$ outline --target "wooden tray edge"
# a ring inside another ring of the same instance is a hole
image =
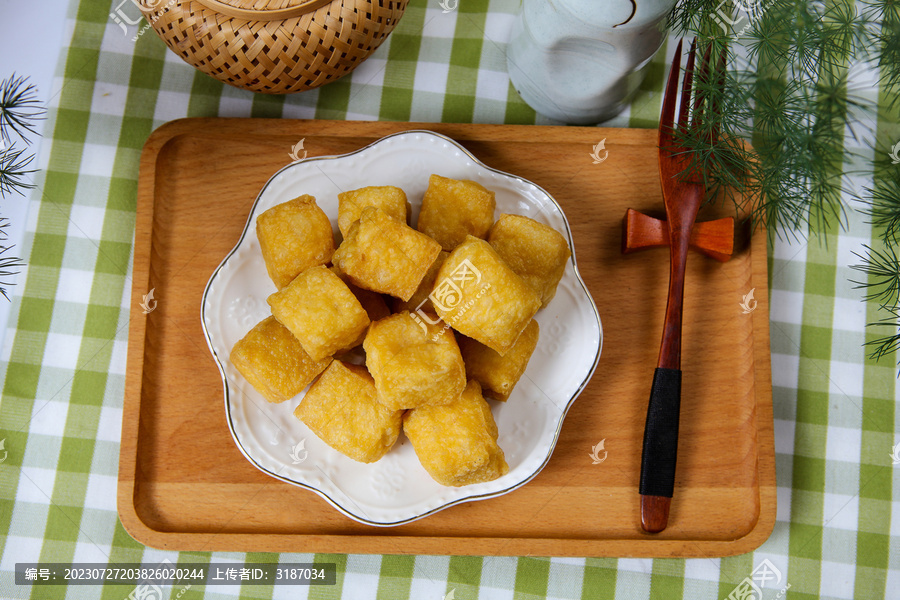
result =
[[[775,475],[768,295],[767,254],[766,237],[757,233],[751,240],[751,274],[754,286],[761,291],[753,317],[755,384],[758,444],[760,450],[757,471],[759,479],[759,513],[756,524],[745,536],[727,541],[646,539],[586,540],[543,538],[492,539],[460,537],[349,536],[284,534],[194,533],[159,531],[147,526],[136,512],[135,502],[140,403],[147,315],[133,312],[130,320],[117,495],[118,517],[128,533],[137,541],[151,547],[184,551],[223,551],[316,552],[376,554],[414,554],[506,556],[677,557],[723,557],[750,552],[766,541],[774,529],[777,506]],[[132,307],[138,306],[149,287],[150,247],[153,218],[155,167],[159,153],[168,141],[180,135],[196,131],[198,127],[225,122],[250,121],[264,129],[277,124],[282,135],[288,124],[319,132],[326,126],[334,132],[351,129],[358,135],[382,136],[393,132],[415,129],[430,129],[451,137],[471,139],[472,128],[479,128],[479,139],[498,141],[522,139],[512,131],[541,129],[540,141],[570,141],[574,130],[583,135],[586,143],[596,138],[600,131],[617,131],[613,128],[521,125],[502,125],[270,119],[184,118],[164,124],[153,132],[144,145],[140,161],[132,291]],[[567,544],[566,552],[559,552],[559,544]]]
[[[770,309],[769,305],[767,236],[765,231],[757,231],[751,239],[752,265],[752,278],[755,285],[761,283],[762,292],[753,316],[755,384],[757,403],[757,418],[758,436],[757,443],[759,460],[757,470],[759,475],[760,513],[754,532],[758,532],[760,539],[744,551],[749,552],[759,547],[770,537],[774,529],[777,515],[777,491],[775,457],[773,399],[772,386],[770,326]]]
[[[126,374],[117,487],[117,510],[120,521],[130,535],[138,542],[152,537],[152,530],[146,527],[137,514],[135,504],[137,458],[140,424],[140,405],[142,386],[147,318],[147,313],[135,310],[143,300],[143,295],[149,292],[151,239],[154,209],[154,184],[156,177],[156,164],[159,153],[168,141],[177,136],[190,131],[195,123],[190,119],[181,119],[164,124],[153,131],[144,145],[140,156],[133,258],[131,302],[126,363]]]

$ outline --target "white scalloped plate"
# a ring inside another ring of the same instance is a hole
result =
[[[205,289],[202,306],[202,324],[207,342],[223,376],[226,417],[237,447],[254,466],[275,478],[316,492],[344,514],[364,524],[390,526],[406,523],[459,503],[498,496],[518,488],[537,475],[549,459],[558,437],[565,413],[592,376],[601,352],[602,326],[595,306],[577,270],[571,233],[561,208],[549,194],[530,181],[486,167],[452,139],[427,131],[409,131],[388,136],[347,155],[308,158],[279,170],[265,185],[254,203],[240,241],[214,272]],[[403,436],[385,457],[372,465],[359,463],[330,448],[292,414],[303,394],[281,404],[269,404],[252,388],[227,359],[231,348],[252,326],[270,314],[265,298],[276,290],[266,273],[255,232],[255,218],[270,207],[304,194],[314,195],[337,233],[338,192],[374,185],[394,185],[403,188],[413,206],[412,223],[416,220],[421,199],[432,172],[451,178],[475,180],[496,193],[497,213],[523,214],[563,232],[574,253],[552,302],[535,316],[540,324],[540,340],[525,373],[506,404],[490,401],[499,432],[499,442],[511,470],[495,481],[458,488],[445,487],[433,481],[420,464],[409,441]]]

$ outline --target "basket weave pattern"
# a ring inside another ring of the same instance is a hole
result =
[[[290,18],[268,20],[265,9],[258,11],[260,19],[254,20],[228,15],[206,6],[198,0],[178,0],[170,3],[144,0],[142,8],[146,18],[167,46],[197,69],[225,83],[256,92],[279,94],[305,91],[335,80],[350,72],[364,60],[383,42],[402,16],[409,0],[336,0]]]

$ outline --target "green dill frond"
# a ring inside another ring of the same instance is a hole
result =
[[[9,297],[7,294],[7,287],[14,285],[13,283],[6,280],[6,278],[17,274],[21,271],[16,270],[26,265],[21,258],[13,256],[5,256],[6,252],[12,249],[12,246],[0,246],[0,293],[9,302]]]
[[[27,83],[27,79],[14,74],[0,83],[0,134],[6,141],[11,139],[10,132],[14,133],[24,141],[30,143],[27,134],[38,135],[34,125],[34,121],[43,119],[45,110],[41,105],[37,97],[37,90],[33,84]]]
[[[800,131],[805,108],[802,104],[802,98],[799,92],[800,83],[795,80],[786,80],[771,78],[759,78],[753,84],[755,103],[755,116],[754,125],[760,139],[757,143],[767,143],[773,145],[781,145],[786,137],[790,137],[791,133]]]
[[[666,26],[670,30],[678,34],[686,35],[691,32],[699,32],[701,29],[701,22],[716,12],[722,0],[680,0],[675,6],[668,16]],[[728,3],[726,5],[730,11],[731,5],[732,4]]]
[[[24,196],[24,190],[36,187],[26,179],[36,170],[28,168],[34,158],[33,154],[25,156],[25,151],[17,149],[10,135],[15,134],[26,146],[30,144],[29,134],[37,134],[35,122],[44,118],[46,110],[38,100],[35,86],[27,82],[27,78],[16,76],[14,72],[12,76],[0,82],[0,197],[6,198],[14,191]],[[7,288],[15,283],[5,279],[19,273],[18,269],[26,265],[21,259],[7,254],[14,246],[0,246],[0,294],[9,301]],[[0,217],[0,240],[7,241],[8,235],[6,229],[10,223],[6,217]]]
[[[759,74],[764,77],[773,76],[782,73],[787,69],[789,63],[788,59],[795,35],[794,28],[797,0],[774,0],[766,3],[757,18],[752,20],[742,39],[742,43],[746,48],[751,62],[755,65],[772,65],[772,70]]]
[[[790,40],[786,57],[790,69],[790,76],[808,79],[815,78],[816,74],[824,67],[829,66],[829,56],[823,52],[822,41],[824,37],[823,30],[823,15],[819,4],[804,0],[795,2],[793,18],[795,25],[790,31]]]
[[[0,153],[0,196],[5,197],[14,191],[24,196],[23,189],[30,189],[35,186],[28,182],[25,178],[36,170],[26,168],[33,161],[34,155],[23,156],[25,150],[18,150],[13,146]]]
[[[874,188],[864,188],[868,198],[857,198],[867,207],[860,212],[871,217],[869,223],[881,230],[882,238],[892,245],[900,241],[900,183],[895,179],[890,179],[882,182],[880,186]]]
[[[885,127],[879,134],[878,138],[872,146],[874,171],[878,174],[879,185],[895,186],[900,185],[900,148],[900,136],[895,139],[888,137],[892,132],[895,136],[899,129],[895,127]]]
[[[856,0],[856,3],[859,7],[859,13],[865,16],[868,21],[874,23],[889,23],[893,21],[900,21],[900,2],[897,0]]]
[[[734,204],[737,210],[753,206],[757,195],[752,187],[755,153],[748,151],[744,140],[748,135],[752,114],[749,108],[748,88],[741,79],[744,75],[741,70],[726,68],[737,61],[726,37],[718,36],[701,41],[698,36],[697,63],[692,83],[694,115],[692,126],[675,132],[675,144],[690,150],[687,155],[691,160],[685,172],[701,174],[707,191],[706,201],[723,200]],[[703,70],[699,63],[708,49],[710,58],[707,70]]]
[[[760,159],[759,167],[756,174],[758,178],[760,200],[754,211],[754,221],[764,223],[771,232],[777,233],[798,231],[809,225],[809,206],[806,196],[802,193],[803,179],[795,174],[784,171],[785,166],[773,161]]]
[[[877,59],[881,83],[885,98],[891,108],[896,108],[900,98],[900,50],[900,3],[896,0],[858,0],[862,8],[860,12],[869,23],[878,23],[877,27],[872,26],[873,31],[869,45],[872,53]]]
[[[863,261],[860,265],[851,265],[851,268],[860,272],[866,276],[866,282],[851,281],[859,288],[867,290],[864,301],[877,301],[880,305],[879,310],[886,315],[880,320],[866,324],[867,329],[875,329],[888,328],[890,332],[864,344],[872,349],[870,358],[877,360],[887,355],[895,353],[900,346],[900,307],[897,302],[900,297],[900,259],[893,245],[887,244],[883,250],[875,250],[868,246],[864,246],[867,255],[854,254]]]
[[[864,244],[865,255],[853,254],[862,260],[862,264],[852,265],[850,268],[861,273],[866,277],[865,281],[850,280],[855,284],[855,289],[866,289],[865,301],[876,301],[884,307],[896,307],[900,298],[900,259],[893,245],[888,244],[881,250],[876,250]]]
[[[850,125],[852,120],[850,109],[871,109],[870,101],[862,94],[862,90],[851,88],[849,84],[849,74],[846,68],[838,72],[824,72],[814,81],[813,92],[815,99],[815,113],[820,121],[832,120],[843,126]]]
[[[878,22],[872,20],[870,14],[863,10],[858,10],[856,4],[836,3],[830,3],[825,6],[824,19],[824,24],[821,43],[825,51],[825,55],[835,57],[841,62],[845,62],[854,57],[861,58],[869,58],[873,55],[872,46],[875,41]]]
[[[826,232],[832,225],[846,227],[851,170],[862,151],[845,142],[851,137],[874,153],[874,166],[878,185],[859,198],[873,226],[873,236],[882,238],[877,251],[868,246],[853,269],[860,273],[867,300],[877,301],[886,316],[868,327],[891,330],[868,344],[875,358],[900,351],[900,168],[900,138],[891,140],[880,128],[875,147],[871,149],[861,117],[875,116],[880,104],[890,111],[883,116],[890,122],[900,104],[900,0],[815,1],[803,0],[760,0],[755,5],[733,0],[681,0],[669,17],[669,27],[679,33],[696,35],[699,48],[711,47],[713,56],[726,55],[728,68],[722,80],[694,80],[703,115],[702,126],[676,135],[677,141],[691,157],[690,173],[703,173],[710,197],[732,199],[744,214],[750,213],[754,222],[766,226],[771,235]],[[880,78],[878,98],[857,79],[858,70],[877,70]]]
[[[879,360],[884,357],[896,353],[900,347],[900,308],[896,307],[882,307],[882,311],[886,312],[890,316],[886,316],[880,320],[866,324],[866,328],[887,328],[890,332],[881,337],[865,342],[865,346],[873,348],[868,357],[874,360]]]
[[[863,262],[857,266],[852,264],[851,268],[865,275],[865,282],[856,282],[857,288],[866,289],[865,301],[874,301],[880,304],[879,311],[887,315],[880,320],[866,325],[868,330],[889,328],[889,333],[865,343],[874,349],[869,357],[876,359],[896,352],[900,346],[900,257],[897,252],[900,239],[900,169],[880,168],[876,166],[877,184],[874,188],[865,188],[863,197],[855,198],[866,206],[859,211],[869,216],[874,232],[878,231],[884,245],[879,251],[864,245],[865,256],[857,255]]]

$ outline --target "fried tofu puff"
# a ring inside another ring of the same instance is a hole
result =
[[[363,344],[367,365],[374,379],[379,396],[379,401],[392,410],[416,408],[427,404],[446,404],[458,398],[466,385],[465,367],[453,332],[438,324],[427,323],[414,317],[408,312],[401,312],[371,324]]]
[[[475,340],[461,336],[458,342],[466,368],[467,377],[478,381],[482,386],[485,395],[503,402],[507,401],[515,386],[524,373],[531,356],[536,348],[539,336],[539,324],[533,318],[513,346],[502,356],[495,351]]]
[[[335,249],[333,233],[329,218],[316,203],[314,196],[304,195],[290,201],[274,206],[258,216],[256,223],[256,231],[261,251],[268,274],[278,289],[284,288],[299,274],[310,267],[325,264],[331,260]]]
[[[342,236],[346,237],[353,223],[357,221],[365,208],[370,206],[379,208],[389,216],[402,223],[407,224],[408,204],[407,196],[401,188],[393,186],[370,186],[338,194],[339,205],[338,212],[338,226]]]
[[[310,388],[294,412],[295,416],[305,424],[321,439],[334,449],[359,462],[368,463],[377,461],[389,451],[396,441],[401,427],[402,411],[392,411],[377,401],[374,382],[365,367],[334,360]]]
[[[276,319],[290,330],[313,360],[320,360],[352,345],[368,327],[370,320],[364,308],[345,283],[325,266],[317,266],[308,269],[299,275],[285,288],[269,296],[267,300]]]
[[[403,428],[412,445],[421,464],[434,480],[443,485],[456,487],[495,480],[510,471],[503,452],[497,443],[498,431],[489,406],[482,396],[480,385],[472,379],[458,399],[449,404],[440,406],[425,406],[409,411],[404,415]]]
[[[429,179],[429,184],[424,195],[416,229],[435,239],[445,250],[450,251],[463,242],[468,234],[480,238],[486,238],[492,224],[496,205],[494,192],[487,189],[479,183],[468,180],[456,180],[432,174]]]
[[[502,214],[492,227],[487,240],[491,245],[516,274],[540,294],[542,306],[546,306],[555,295],[558,284],[563,276],[571,252],[563,235],[554,229],[527,217],[518,215]]]
[[[231,348],[230,359],[233,365],[256,390],[271,403],[279,403],[290,399],[299,393],[317,377],[331,363],[331,358],[327,357],[321,360],[313,360],[306,352],[295,336],[271,315],[256,325],[240,340]]]
[[[347,235],[333,256],[333,263],[358,287],[394,296],[408,301],[416,291],[441,249],[440,245],[429,237],[392,218],[379,208],[367,206],[362,212],[358,221],[351,226]]]
[[[407,302],[394,297],[392,304],[393,312],[409,311],[414,312],[418,310],[433,313],[435,310],[429,297],[433,289],[436,282],[438,271],[448,256],[449,252],[442,250],[427,272],[413,296]]]
[[[337,267],[333,266],[329,269],[341,278],[357,299],[366,312],[371,322],[379,320],[390,315],[391,311],[382,295],[376,292],[360,288],[352,283]],[[366,334],[365,329],[349,348],[344,349],[349,350],[362,344]]]
[[[510,349],[541,306],[538,294],[515,273],[486,241],[468,235],[464,242],[451,252],[439,270],[436,283],[430,297],[438,316],[457,331],[484,344],[502,355]]]

